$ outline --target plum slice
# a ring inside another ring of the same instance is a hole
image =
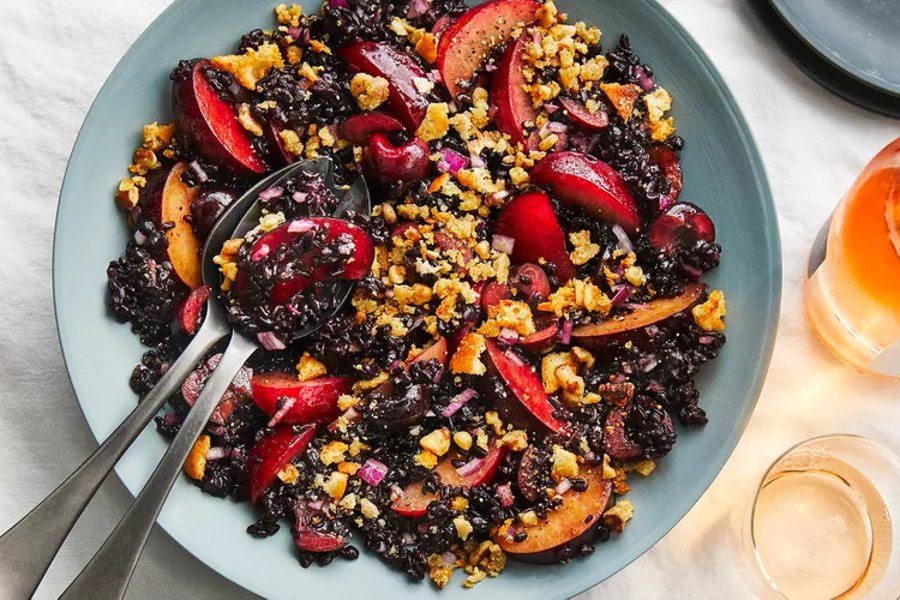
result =
[[[640,218],[637,205],[620,174],[609,165],[597,159],[581,153],[567,151],[552,153],[534,167],[531,173],[531,181],[536,184],[550,188],[553,194],[563,203],[580,208],[593,217],[614,224],[620,224],[627,232],[634,233],[640,229]]]
[[[321,253],[321,248],[313,249],[303,256],[302,262],[306,268],[289,277],[279,277],[273,288],[269,299],[272,306],[287,304],[295,294],[300,293],[311,284],[331,278],[349,280],[358,280],[368,273],[374,258],[374,246],[370,237],[359,227],[347,221],[329,217],[306,217],[296,219],[268,232],[255,242],[251,250],[251,261],[260,261],[276,251],[280,246],[291,242],[298,237],[318,228],[327,228],[326,244],[336,241],[340,238],[352,241],[355,247],[353,258],[341,267],[329,264],[312,267],[316,259]],[[239,297],[243,297],[248,281],[244,273],[239,270],[236,285],[236,289]]]
[[[681,247],[691,248],[699,239],[711,243],[715,241],[716,236],[714,223],[704,211],[695,205],[687,202],[682,202],[673,205],[655,220],[650,229],[649,240],[654,247],[670,253]]]
[[[525,410],[541,424],[552,432],[565,435],[568,431],[567,424],[553,416],[554,408],[542,386],[540,379],[532,370],[527,363],[511,350],[503,351],[495,340],[487,339],[486,345],[490,362],[511,394]]]
[[[549,296],[551,292],[550,284],[545,272],[539,265],[531,263],[524,263],[517,267],[511,282],[518,292],[518,297],[529,302],[546,300]]]
[[[593,131],[598,131],[606,128],[609,123],[608,115],[605,111],[599,110],[595,113],[590,112],[585,105],[578,101],[571,98],[561,97],[557,100],[567,114],[570,120],[575,124],[585,129]]]
[[[534,124],[539,112],[533,105],[531,96],[525,89],[528,85],[524,75],[524,65],[523,56],[529,37],[523,32],[515,42],[510,44],[502,56],[498,68],[492,77],[491,88],[491,98],[495,114],[494,123],[499,131],[510,136],[514,144],[521,144],[525,149],[536,150],[540,139],[535,131],[526,136],[525,123]]]
[[[250,451],[247,460],[249,494],[252,502],[257,502],[262,493],[273,483],[279,471],[291,462],[305,450],[314,436],[316,431],[315,427],[311,425],[301,427],[283,426],[276,428],[274,432],[258,441]]]
[[[450,93],[451,98],[455,99],[466,90],[462,86],[471,80],[495,46],[505,42],[516,28],[533,23],[541,4],[533,0],[493,0],[470,9],[449,26],[443,33],[438,47],[437,64],[444,82]]]
[[[504,206],[497,218],[494,233],[515,239],[511,259],[514,264],[549,262],[554,264],[556,277],[563,283],[575,276],[576,270],[567,252],[564,234],[555,215],[549,196],[542,192],[536,191],[525,193],[513,199]]]
[[[280,411],[279,400],[286,399],[292,404],[279,421],[286,424],[304,424],[333,419],[338,415],[337,401],[340,395],[349,393],[353,384],[353,377],[322,377],[301,382],[293,374],[282,372],[255,374],[252,380],[252,396],[254,402],[262,412],[271,417]]]
[[[566,555],[566,549],[575,549],[579,545],[590,541],[594,531],[601,521],[600,517],[609,503],[612,491],[612,481],[602,479],[600,472],[596,468],[583,469],[580,476],[587,481],[588,487],[584,492],[570,491],[564,494],[562,504],[557,508],[549,512],[546,520],[532,527],[524,528],[516,524],[505,525],[500,527],[494,536],[494,540],[508,556],[527,562],[546,563],[556,562]],[[527,538],[520,542],[515,541],[514,536],[520,530],[527,533]]]
[[[428,145],[420,139],[414,137],[400,146],[394,146],[384,133],[375,133],[369,137],[363,153],[363,171],[369,181],[385,186],[409,184],[421,180],[428,176],[431,168],[431,163],[429,159],[430,151]]]
[[[179,310],[179,323],[183,330],[190,335],[194,335],[199,327],[201,320],[202,312],[211,293],[211,287],[205,285],[193,290],[184,301]]]
[[[251,176],[265,173],[266,167],[254,150],[250,137],[238,121],[233,107],[220,98],[207,79],[204,70],[211,67],[209,60],[200,60],[194,64],[191,70],[173,82],[172,98],[178,131],[187,136],[189,145],[211,162],[239,176]]]
[[[614,317],[596,324],[581,325],[572,330],[572,343],[594,349],[601,348],[607,345],[629,340],[641,340],[645,328],[688,310],[702,298],[706,289],[705,284],[688,284],[681,295],[675,297],[654,300],[642,308],[637,308],[629,314],[619,317]]]
[[[551,346],[555,341],[556,337],[559,332],[559,326],[556,322],[552,322],[548,326],[544,327],[533,333],[518,340],[518,345],[529,352],[535,353],[539,353]]]
[[[226,424],[237,405],[249,400],[251,396],[251,387],[250,383],[253,373],[249,367],[244,366],[239,371],[222,397],[210,420],[214,423],[222,425]],[[202,363],[185,378],[180,389],[183,398],[188,406],[193,406],[204,388],[206,382],[221,360],[222,354],[215,354]]]
[[[396,132],[404,130],[403,123],[394,117],[382,112],[367,112],[353,115],[344,120],[340,126],[340,136],[355,146],[363,146],[372,134]]]
[[[463,475],[452,464],[452,458],[445,459],[435,467],[435,472],[440,475],[442,484],[457,487],[469,488],[479,485],[491,483],[495,478],[505,456],[505,448],[491,445],[486,456],[477,463],[477,468],[474,472]],[[426,515],[428,505],[433,501],[438,499],[437,495],[423,492],[423,482],[414,482],[405,488],[402,496],[395,500],[391,506],[392,510],[400,515],[408,517],[422,517]]]
[[[671,190],[668,196],[671,202],[677,200],[683,188],[683,173],[678,155],[672,150],[666,146],[659,144],[650,147],[649,151],[651,162],[659,166],[662,170],[664,175],[671,185]]]
[[[141,209],[144,216],[158,227],[165,223],[173,223],[174,227],[165,232],[168,242],[167,253],[177,277],[192,290],[202,286],[202,274],[200,260],[201,243],[195,234],[188,218],[191,214],[192,204],[199,198],[200,187],[190,187],[182,181],[181,177],[188,167],[186,162],[179,162],[170,167],[158,170],[150,178],[143,192]]]
[[[426,74],[415,61],[401,50],[388,43],[368,41],[359,41],[347,45],[340,49],[339,54],[352,70],[383,78],[389,82],[390,91],[389,106],[410,131],[415,131],[424,119],[429,102],[426,96],[420,92],[415,83],[416,79],[427,78]]]

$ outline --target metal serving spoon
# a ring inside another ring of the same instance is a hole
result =
[[[84,463],[43,501],[0,537],[0,598],[14,600],[31,597],[69,532],[117,461],[212,346],[230,334],[230,343],[158,466],[128,511],[103,545],[60,598],[101,600],[122,598],[157,517],[191,449],[238,371],[258,348],[256,342],[233,330],[226,317],[226,311],[218,300],[220,275],[212,260],[226,240],[243,234],[257,224],[261,209],[257,200],[261,192],[284,181],[302,171],[321,175],[330,190],[342,199],[335,213],[337,217],[351,210],[368,213],[370,200],[365,181],[360,177],[346,193],[334,184],[332,160],[321,158],[290,165],[262,180],[225,210],[210,233],[202,252],[203,282],[213,288],[204,322],[192,341],[155,386],[122,423]],[[351,281],[333,282],[333,293],[343,300],[336,304],[335,312],[344,304],[352,289]],[[320,321],[296,333],[295,340],[309,335],[322,326]]]

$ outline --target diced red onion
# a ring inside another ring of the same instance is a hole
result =
[[[299,27],[290,27],[288,30],[289,35],[295,40],[299,40],[303,33]]]
[[[348,0],[329,0],[329,6],[333,8],[345,8],[349,7]]]
[[[484,462],[484,458],[473,458],[468,462],[460,467],[456,469],[457,473],[462,477],[468,477],[473,475],[478,472]]]
[[[616,224],[611,227],[613,232],[617,238],[620,247],[625,251],[629,253],[633,251],[633,246],[629,237],[622,227]]]
[[[490,206],[499,206],[506,197],[510,196],[510,192],[507,190],[502,190],[487,197],[487,204]]]
[[[667,194],[660,197],[659,202],[659,211],[663,212],[667,210],[675,204],[675,199],[671,195]]]
[[[259,193],[259,198],[262,200],[271,200],[280,197],[284,194],[284,188],[280,186],[273,186]]]
[[[506,254],[511,255],[514,249],[516,239],[508,236],[495,234],[492,239],[492,243],[491,245],[493,249]]]
[[[435,83],[440,83],[442,80],[441,75],[439,70],[435,69],[427,72],[426,75],[427,79]]]
[[[377,486],[382,481],[389,471],[388,467],[383,463],[375,459],[369,458],[358,473],[358,477],[373,487]]]
[[[561,495],[567,492],[572,486],[572,482],[568,478],[564,478],[559,482],[555,488],[556,494]]]
[[[505,508],[508,508],[513,505],[515,499],[509,483],[497,486],[495,493],[501,506]]]
[[[356,411],[354,407],[349,407],[342,415],[343,418],[350,422],[356,422],[360,420],[361,414],[357,411]]]
[[[455,563],[457,559],[456,555],[448,551],[441,555],[443,561],[445,565],[449,566]]]
[[[324,508],[325,502],[323,498],[321,498],[316,500],[307,502],[307,507],[315,511],[320,511]]]
[[[143,246],[148,240],[148,236],[141,231],[137,229],[134,234],[134,240],[139,246]]]
[[[645,303],[632,303],[626,302],[624,306],[632,310],[645,310],[649,308],[649,305]]]
[[[614,295],[610,302],[614,306],[620,306],[625,303],[630,296],[632,292],[630,287],[626,286],[622,286]]]
[[[697,339],[699,344],[704,345],[708,345],[712,344],[716,341],[716,337],[710,336],[705,335],[703,336],[699,336]]]
[[[257,338],[259,342],[266,350],[273,351],[284,350],[287,345],[272,332],[262,332],[257,334]]]
[[[690,264],[682,263],[682,271],[693,281],[698,281],[702,275],[703,272],[699,269]]]
[[[485,71],[490,73],[491,72],[495,72],[498,68],[498,67],[495,62],[490,62],[485,65]]]
[[[242,454],[241,450],[238,448],[233,448],[230,453],[230,458],[235,459],[240,458]]]
[[[468,388],[454,397],[448,405],[441,411],[441,415],[446,418],[451,417],[470,400],[476,395],[476,390]]]
[[[296,399],[291,397],[285,397],[281,406],[270,419],[267,424],[267,427],[271,428],[276,426],[293,407],[296,402]]]
[[[546,125],[548,131],[554,133],[564,133],[568,131],[568,127],[565,123],[552,121]]]
[[[226,434],[228,430],[224,426],[220,425],[215,425],[207,427],[207,431],[213,435],[220,436],[220,437]]]
[[[163,418],[164,424],[171,425],[179,423],[182,421],[182,417],[174,413],[168,413]]]
[[[446,370],[444,366],[441,366],[439,370],[436,373],[433,378],[433,383],[438,383],[442,378]]]
[[[500,331],[498,338],[501,341],[508,344],[512,344],[516,343],[519,339],[519,334],[515,331],[509,328],[504,327]]]
[[[271,249],[268,244],[261,244],[253,253],[251,256],[251,260],[255,262],[261,260],[266,257],[270,253]]]
[[[298,203],[305,203],[307,199],[309,194],[306,192],[295,191],[292,195],[293,200]]]
[[[437,165],[439,169],[442,169],[442,164],[444,164],[446,168],[445,172],[449,172],[454,175],[460,170],[466,168],[469,164],[469,158],[462,154],[450,148],[443,148],[440,152],[442,159]]]
[[[287,230],[288,233],[304,233],[313,229],[315,224],[312,221],[304,219],[299,219],[293,221],[288,225]]]
[[[556,104],[552,103],[546,103],[545,105],[544,103],[544,108],[547,112],[547,113],[551,115],[558,111],[561,107]]]
[[[561,330],[560,338],[560,342],[565,345],[568,345],[571,341],[571,337],[574,323],[568,319],[563,322]]]
[[[654,324],[650,324],[645,329],[645,334],[649,337],[655,337],[661,332],[658,326]]]
[[[567,147],[568,143],[568,135],[565,131],[561,133],[557,134],[558,139],[553,148],[557,151],[562,151]]]
[[[404,532],[401,538],[402,543],[407,546],[412,546],[415,542],[415,538],[412,533],[408,532]]]
[[[159,370],[160,374],[163,375],[167,372],[172,365],[172,363],[168,361],[161,363]]]
[[[205,170],[202,167],[197,160],[194,160],[189,163],[188,167],[195,177],[201,183],[208,181],[209,177]]]
[[[406,16],[410,19],[414,19],[422,16],[428,12],[431,8],[429,0],[413,0],[411,3]]]
[[[587,463],[593,463],[598,462],[598,457],[596,453],[592,451],[588,451],[583,455],[584,459]]]
[[[473,153],[470,156],[471,167],[476,168],[485,167],[487,163],[482,159],[480,155]]]
[[[507,352],[506,357],[517,366],[521,367],[526,365],[525,364],[522,359],[514,352]]]
[[[653,354],[649,355],[641,358],[639,363],[643,372],[647,372],[651,371],[658,366],[659,362],[658,358]]]
[[[222,447],[211,447],[207,452],[205,457],[207,461],[213,461],[222,459],[227,457],[229,453],[226,448]]]
[[[649,76],[644,68],[640,65],[634,68],[634,74],[644,92],[650,92],[656,85],[652,77]]]

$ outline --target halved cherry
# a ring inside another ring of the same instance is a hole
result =
[[[549,296],[551,291],[550,284],[545,272],[539,265],[532,263],[526,263],[516,267],[514,275],[511,280],[511,285],[518,290],[518,298],[522,299],[528,302],[546,300]]]
[[[534,353],[539,353],[553,345],[559,332],[559,325],[555,322],[552,323],[527,336],[519,338],[517,344],[527,351]]]
[[[322,265],[310,270],[307,274],[298,274],[292,277],[279,279],[272,289],[270,300],[272,306],[287,304],[294,295],[302,291],[312,284],[330,278],[350,280],[358,280],[368,273],[374,258],[374,246],[370,237],[359,227],[345,220],[327,217],[306,217],[293,220],[263,235],[251,248],[251,260],[258,261],[274,253],[279,246],[286,244],[314,229],[323,228],[327,230],[326,243],[332,242],[342,237],[353,243],[355,250],[352,259],[342,266]],[[248,281],[242,271],[238,271],[236,289],[239,297],[243,296]],[[310,267],[321,252],[321,247],[312,250],[303,257],[304,264]]]
[[[687,202],[681,202],[672,206],[654,222],[650,229],[649,240],[654,247],[670,252],[680,247],[692,247],[699,239],[710,243],[714,242],[716,237],[714,223],[704,211],[695,205]]]
[[[466,274],[466,267],[473,258],[473,250],[464,242],[455,236],[444,231],[435,231],[433,235],[435,243],[440,249],[446,253],[449,251],[457,256],[455,262],[457,272],[461,274]]]
[[[204,70],[211,67],[211,63],[204,59],[196,62],[189,73],[173,82],[172,96],[178,132],[186,136],[186,141],[209,161],[237,175],[244,176],[260,175],[266,171],[266,166],[256,153],[248,134],[239,123],[233,107],[220,98],[207,79]]]
[[[353,115],[344,120],[340,126],[340,136],[358,147],[364,145],[372,134],[402,131],[404,127],[402,123],[394,117],[382,112],[367,112]]]
[[[339,54],[353,70],[384,78],[390,83],[390,107],[410,131],[415,131],[424,119],[429,102],[427,98],[418,88],[415,83],[417,79],[427,78],[426,74],[418,64],[408,55],[388,42],[359,41],[347,45],[340,49]]]
[[[483,64],[494,47],[505,42],[516,28],[533,23],[540,4],[534,0],[492,0],[470,9],[449,26],[443,33],[438,48],[437,64],[451,97],[455,99],[465,91],[460,84],[470,81]]]
[[[527,149],[537,149],[540,140],[536,132],[526,135],[525,123],[534,124],[539,111],[534,107],[531,94],[526,91],[528,84],[524,75],[524,53],[530,37],[527,33],[522,33],[515,42],[510,44],[504,53],[492,78],[491,91],[491,99],[495,114],[494,122],[498,130],[510,136],[514,144],[520,144]]]
[[[279,471],[291,462],[305,450],[315,435],[315,427],[311,425],[295,427],[285,425],[277,428],[273,433],[259,440],[249,452],[247,462],[249,492],[251,501],[255,503],[261,495],[274,481]]]
[[[620,174],[607,164],[593,157],[575,152],[556,152],[548,156],[534,167],[531,173],[531,181],[536,184],[548,187],[561,202],[580,208],[592,217],[619,225],[632,234],[640,228],[640,218],[637,205]]]
[[[439,36],[445,32],[455,20],[455,18],[449,14],[444,14],[437,20],[432,28],[431,32],[434,34]]]
[[[564,235],[547,194],[537,191],[525,193],[508,202],[501,211],[496,222],[494,233],[515,239],[511,259],[514,264],[552,262],[555,266],[555,274],[560,281],[565,282],[575,276],[576,270],[567,252]]]
[[[671,185],[671,190],[668,195],[672,202],[677,200],[683,188],[683,173],[678,155],[666,145],[657,144],[650,147],[649,152],[651,161],[662,169],[665,176]]]
[[[629,438],[625,426],[625,422],[628,412],[625,408],[612,408],[605,421],[603,442],[605,451],[613,460],[624,461],[636,459],[643,454],[643,448]]]
[[[481,296],[481,301],[482,307],[486,310],[492,306],[499,304],[501,300],[507,299],[511,297],[511,293],[508,286],[494,281],[486,285]]]
[[[281,422],[287,424],[306,424],[335,418],[338,413],[337,401],[340,395],[349,393],[354,382],[353,378],[347,377],[327,376],[301,382],[294,374],[282,372],[254,374],[252,381],[252,394],[254,402],[262,412],[271,417],[279,411],[279,402],[286,400],[292,403],[290,409],[281,417]]]
[[[348,544],[347,538],[343,535],[326,529],[313,523],[313,516],[322,515],[321,511],[314,511],[301,504],[295,507],[295,523],[292,532],[295,545],[303,551],[315,553],[324,553],[336,551]]]
[[[211,287],[205,285],[193,290],[184,301],[179,310],[179,322],[183,330],[190,335],[195,334],[201,320],[202,311],[206,304],[211,292]]]
[[[251,379],[254,372],[249,367],[244,366],[240,370],[222,397],[210,420],[215,423],[222,425],[227,423],[236,406],[249,400],[251,396]],[[180,390],[185,403],[192,407],[199,397],[208,379],[217,366],[223,355],[215,354],[209,358],[190,373],[182,383]]]
[[[607,114],[604,110],[599,110],[595,113],[590,112],[586,106],[579,101],[566,97],[559,97],[558,102],[566,112],[570,120],[575,124],[589,130],[598,131],[606,128],[610,122]]]
[[[428,145],[418,138],[414,137],[401,146],[394,146],[384,133],[375,133],[369,137],[363,155],[363,171],[369,181],[387,186],[408,184],[419,181],[427,177],[431,169],[430,152]]]
[[[513,398],[533,417],[542,425],[554,433],[566,434],[568,430],[567,424],[553,416],[554,409],[547,395],[539,378],[532,370],[526,362],[511,349],[502,350],[495,340],[489,339],[486,342],[488,354],[491,363]]]
[[[491,483],[495,478],[505,456],[505,448],[491,445],[487,454],[477,465],[477,469],[473,472],[462,476],[452,463],[453,458],[448,458],[444,460],[435,467],[434,471],[440,475],[442,484],[457,487],[470,488],[479,485]],[[415,482],[405,488],[402,496],[394,501],[391,506],[392,510],[398,514],[408,517],[421,517],[427,515],[427,508],[430,503],[437,499],[437,495],[423,492],[423,482]]]

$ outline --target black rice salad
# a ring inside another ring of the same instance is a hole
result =
[[[626,497],[632,472],[647,477],[677,442],[676,425],[699,426],[707,421],[693,377],[724,345],[725,297],[699,281],[720,260],[714,225],[702,209],[682,199],[681,138],[675,135],[671,96],[634,52],[627,36],[608,42],[592,24],[572,23],[548,0],[495,0],[467,10],[460,0],[329,0],[320,13],[305,15],[298,6],[277,6],[275,29],[250,31],[227,55],[181,61],[172,72],[174,124],[149,124],[116,196],[133,234],[122,257],[109,265],[108,307],[150,347],[130,378],[136,394],[146,395],[200,327],[206,300],[225,302],[233,325],[258,339],[261,347],[234,381],[185,465],[185,472],[205,493],[253,504],[258,518],[246,531],[260,538],[290,527],[302,566],[356,558],[362,546],[408,576],[444,587],[456,568],[465,571],[465,587],[501,572],[508,558],[534,562],[570,561],[622,532],[635,509]],[[221,211],[264,175],[298,160],[330,157],[341,187],[364,175],[373,199],[371,214],[336,214],[339,201],[318,176],[302,174],[259,194],[265,210],[258,227],[242,238],[229,240],[216,258],[222,285],[203,286],[198,252]],[[172,438],[220,358],[214,351],[197,366],[156,424],[161,435]],[[349,301],[341,306],[334,285],[353,286]],[[313,335],[296,339],[295,332],[325,320]]]

